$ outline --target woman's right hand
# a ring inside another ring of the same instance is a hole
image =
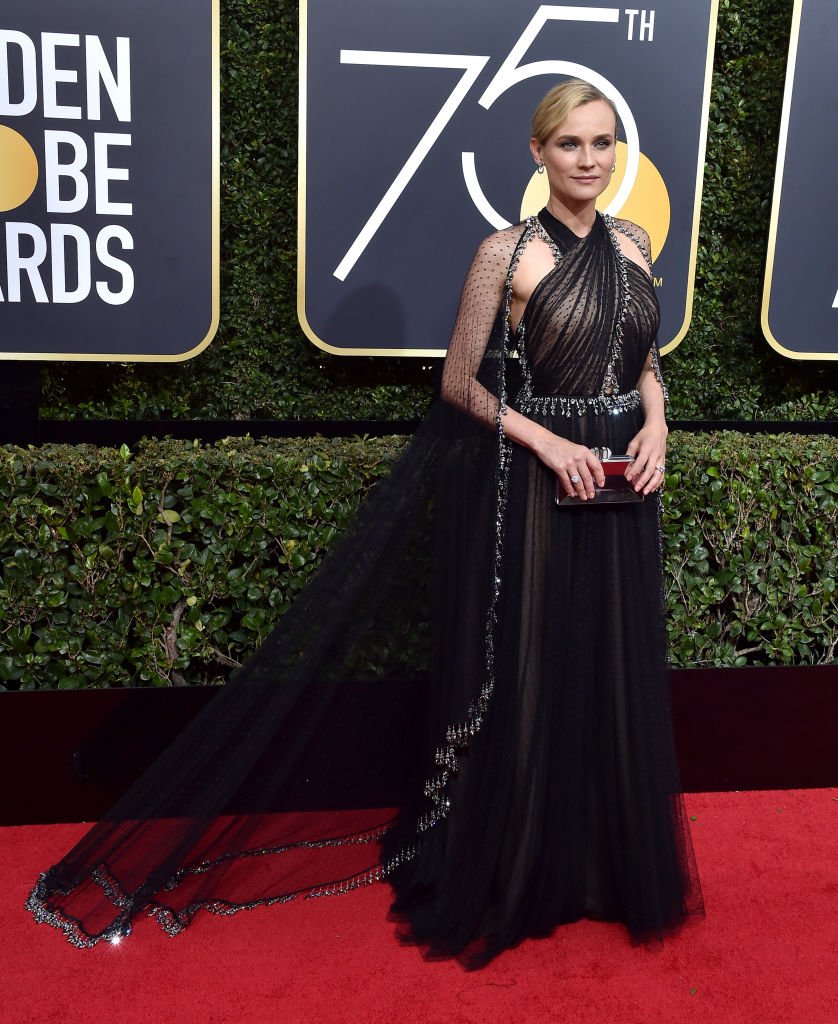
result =
[[[601,462],[589,448],[575,443],[545,430],[545,436],[541,438],[537,451],[538,457],[556,474],[566,494],[574,494],[585,500],[595,497],[595,484],[601,488],[605,483],[605,475]],[[579,477],[574,483],[571,477]]]

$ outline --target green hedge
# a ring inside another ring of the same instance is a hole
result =
[[[297,76],[297,4],[281,0],[222,0],[222,318],[218,337],[205,353],[190,363],[174,365],[47,365],[42,370],[44,412],[59,417],[305,418],[390,419],[421,415],[430,397],[430,372],[417,360],[342,358],[320,352],[302,336],[295,314]],[[760,333],[759,312],[792,0],[720,0],[693,320],[688,336],[664,362],[673,395],[672,418],[752,418],[813,419],[838,417],[838,364],[788,361],[770,348]]]
[[[376,439],[230,440],[209,447],[174,441],[145,442],[134,451],[82,447],[1,448],[0,497],[7,509],[0,535],[0,687],[18,689],[197,684],[223,681],[279,619],[373,483],[387,471],[406,441],[402,437]],[[680,666],[822,663],[834,660],[838,633],[835,474],[838,438],[675,433],[671,434],[665,523],[669,616],[673,663]]]
[[[206,447],[171,441],[146,442],[136,451],[64,446],[24,449],[5,448],[0,494],[9,509],[0,540],[2,579],[0,586],[0,684],[7,688],[64,688],[221,682],[284,611],[371,484],[385,472],[404,443],[402,438],[331,442],[320,439],[262,442],[241,438]]]
[[[829,436],[773,435],[743,435],[733,431],[702,434],[671,433],[664,525],[668,595],[668,623],[674,664],[684,667],[834,663],[838,641],[838,536],[836,529],[838,438]]]

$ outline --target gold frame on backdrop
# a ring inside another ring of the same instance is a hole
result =
[[[778,147],[768,240],[761,312],[761,327],[766,340],[772,348],[787,358],[798,360],[838,360],[838,352],[801,352],[788,349],[774,337],[769,324],[769,311],[783,182],[787,141],[798,49],[803,0],[795,0],[792,16]]]
[[[308,321],[305,306],[306,204],[307,185],[306,178],[307,145],[306,138],[307,116],[308,24],[308,0],[299,0],[299,113],[298,136],[298,241],[297,264],[297,317],[304,334],[317,347],[330,354],[353,356],[444,357],[448,349],[382,348],[354,348],[334,346],[318,337]],[[704,85],[701,112],[701,129],[697,160],[696,180],[684,319],[681,327],[672,340],[661,348],[662,355],[669,353],[681,342],[688,332],[693,312],[699,225],[703,188],[708,119],[719,0],[710,0],[710,5]]]
[[[175,354],[73,353],[0,352],[0,360],[111,362],[183,362],[195,357],[209,345],[217,333],[220,319],[220,4],[221,0],[211,0],[211,78],[212,100],[211,123],[211,174],[212,178],[211,243],[212,300],[211,319],[208,332],[200,343],[184,353]]]

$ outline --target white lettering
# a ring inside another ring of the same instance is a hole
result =
[[[52,300],[55,303],[77,303],[87,298],[91,290],[91,244],[87,233],[80,227],[70,224],[52,224],[51,231]],[[71,291],[67,287],[67,264],[77,268],[77,287]],[[68,261],[66,257],[66,244],[69,238],[74,242],[74,256]]]
[[[44,117],[60,119],[101,121],[104,94],[119,122],[130,122],[132,114],[131,85],[131,49],[129,37],[115,37],[115,55],[113,65],[109,60],[100,37],[88,34],[84,38],[84,70],[80,71],[81,59],[81,37],[77,34],[42,32],[40,38],[40,86]],[[39,100],[39,70],[37,43],[23,32],[0,28],[0,117],[23,116],[35,110]],[[84,73],[85,112],[80,103],[70,104],[63,102],[65,87],[75,85],[77,98],[82,99],[81,77]],[[58,50],[75,48],[77,61],[72,62]],[[58,66],[76,62],[77,67]],[[59,99],[59,86],[63,95]]]
[[[114,291],[104,282],[97,282],[96,290],[101,299],[111,305],[119,305],[127,303],[132,297],[134,290],[134,276],[132,268],[126,262],[111,255],[108,248],[108,244],[112,239],[120,242],[124,250],[133,250],[134,246],[132,235],[124,228],[114,225],[102,229],[99,233],[96,242],[96,254],[102,265],[117,272],[121,276],[123,286],[121,291]]]
[[[84,171],[88,161],[88,151],[85,141],[77,134],[67,131],[46,130],[44,134],[45,142],[44,158],[47,201],[47,211],[53,213],[74,213],[86,208],[89,196],[89,183]],[[131,136],[127,134],[94,133],[94,168],[96,212],[100,215],[132,215],[133,208],[131,203],[116,202],[111,200],[109,186],[111,181],[129,181],[128,168],[110,167],[109,162],[109,146],[131,146]],[[75,187],[74,195],[68,198],[61,198],[61,178],[73,180]],[[74,154],[69,162],[61,162],[60,145],[70,146]]]
[[[81,226],[65,223],[50,224],[47,233],[37,224],[10,222],[6,225],[6,297],[0,287],[0,303],[31,301],[32,295],[37,303],[67,304],[84,302],[92,293],[94,239]],[[134,250],[133,238],[124,227],[109,224],[99,232],[95,242],[96,255],[102,266],[119,276],[96,282],[96,292],[101,300],[110,305],[126,304],[135,292],[135,279],[132,267],[110,251],[110,243],[115,240],[123,250]],[[41,271],[48,260],[51,267],[51,295],[47,291]],[[25,275],[30,288],[23,288],[22,281]]]
[[[73,132],[65,131],[45,130],[44,135],[44,154],[47,213],[74,213],[84,209],[88,201],[89,189],[87,178],[83,172],[88,160],[87,146],[83,139]],[[60,195],[60,183],[62,178],[71,179],[75,184],[75,193],[72,198],[62,199]],[[74,156],[70,163],[60,163],[59,146],[63,144],[72,148]]]
[[[23,116],[33,111],[37,103],[37,60],[35,47],[31,39],[23,33],[12,30],[0,30],[0,116]],[[13,102],[11,98],[10,45],[20,49],[22,60],[22,76],[23,94],[21,99]]]
[[[635,30],[635,19],[639,17],[639,32],[638,39],[641,41],[653,41],[654,35],[655,10],[627,9],[623,10],[628,19],[627,34],[627,38],[630,42],[635,38],[634,34]]]
[[[56,50],[60,47],[79,47],[81,38],[77,34],[45,33],[41,34],[42,48],[43,99],[45,117],[80,120],[82,116],[81,107],[59,105],[57,97],[57,87],[59,83],[78,83],[78,71],[68,69],[59,69],[56,64]]]
[[[110,167],[108,163],[108,146],[131,146],[131,136],[127,134],[94,133],[94,154],[96,209],[97,214],[132,216],[132,203],[111,202],[109,195],[109,181],[129,181],[129,169]]]
[[[45,233],[37,225],[13,222],[6,222],[6,251],[8,302],[21,302],[21,277],[23,273],[27,274],[36,302],[41,303],[48,303],[48,297],[38,268],[47,257],[47,243]],[[25,236],[32,240],[34,250],[30,256],[21,255],[20,241]]]
[[[104,86],[118,120],[129,123],[131,119],[130,44],[128,37],[117,37],[117,69],[115,74],[109,64],[99,37],[87,35],[85,41],[88,119],[93,120],[101,120],[101,90],[100,86]]]

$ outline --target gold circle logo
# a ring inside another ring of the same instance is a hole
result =
[[[32,147],[24,137],[9,127],[0,125],[0,212],[7,212],[20,206],[28,200],[34,191],[37,184],[39,171],[37,157]]]

